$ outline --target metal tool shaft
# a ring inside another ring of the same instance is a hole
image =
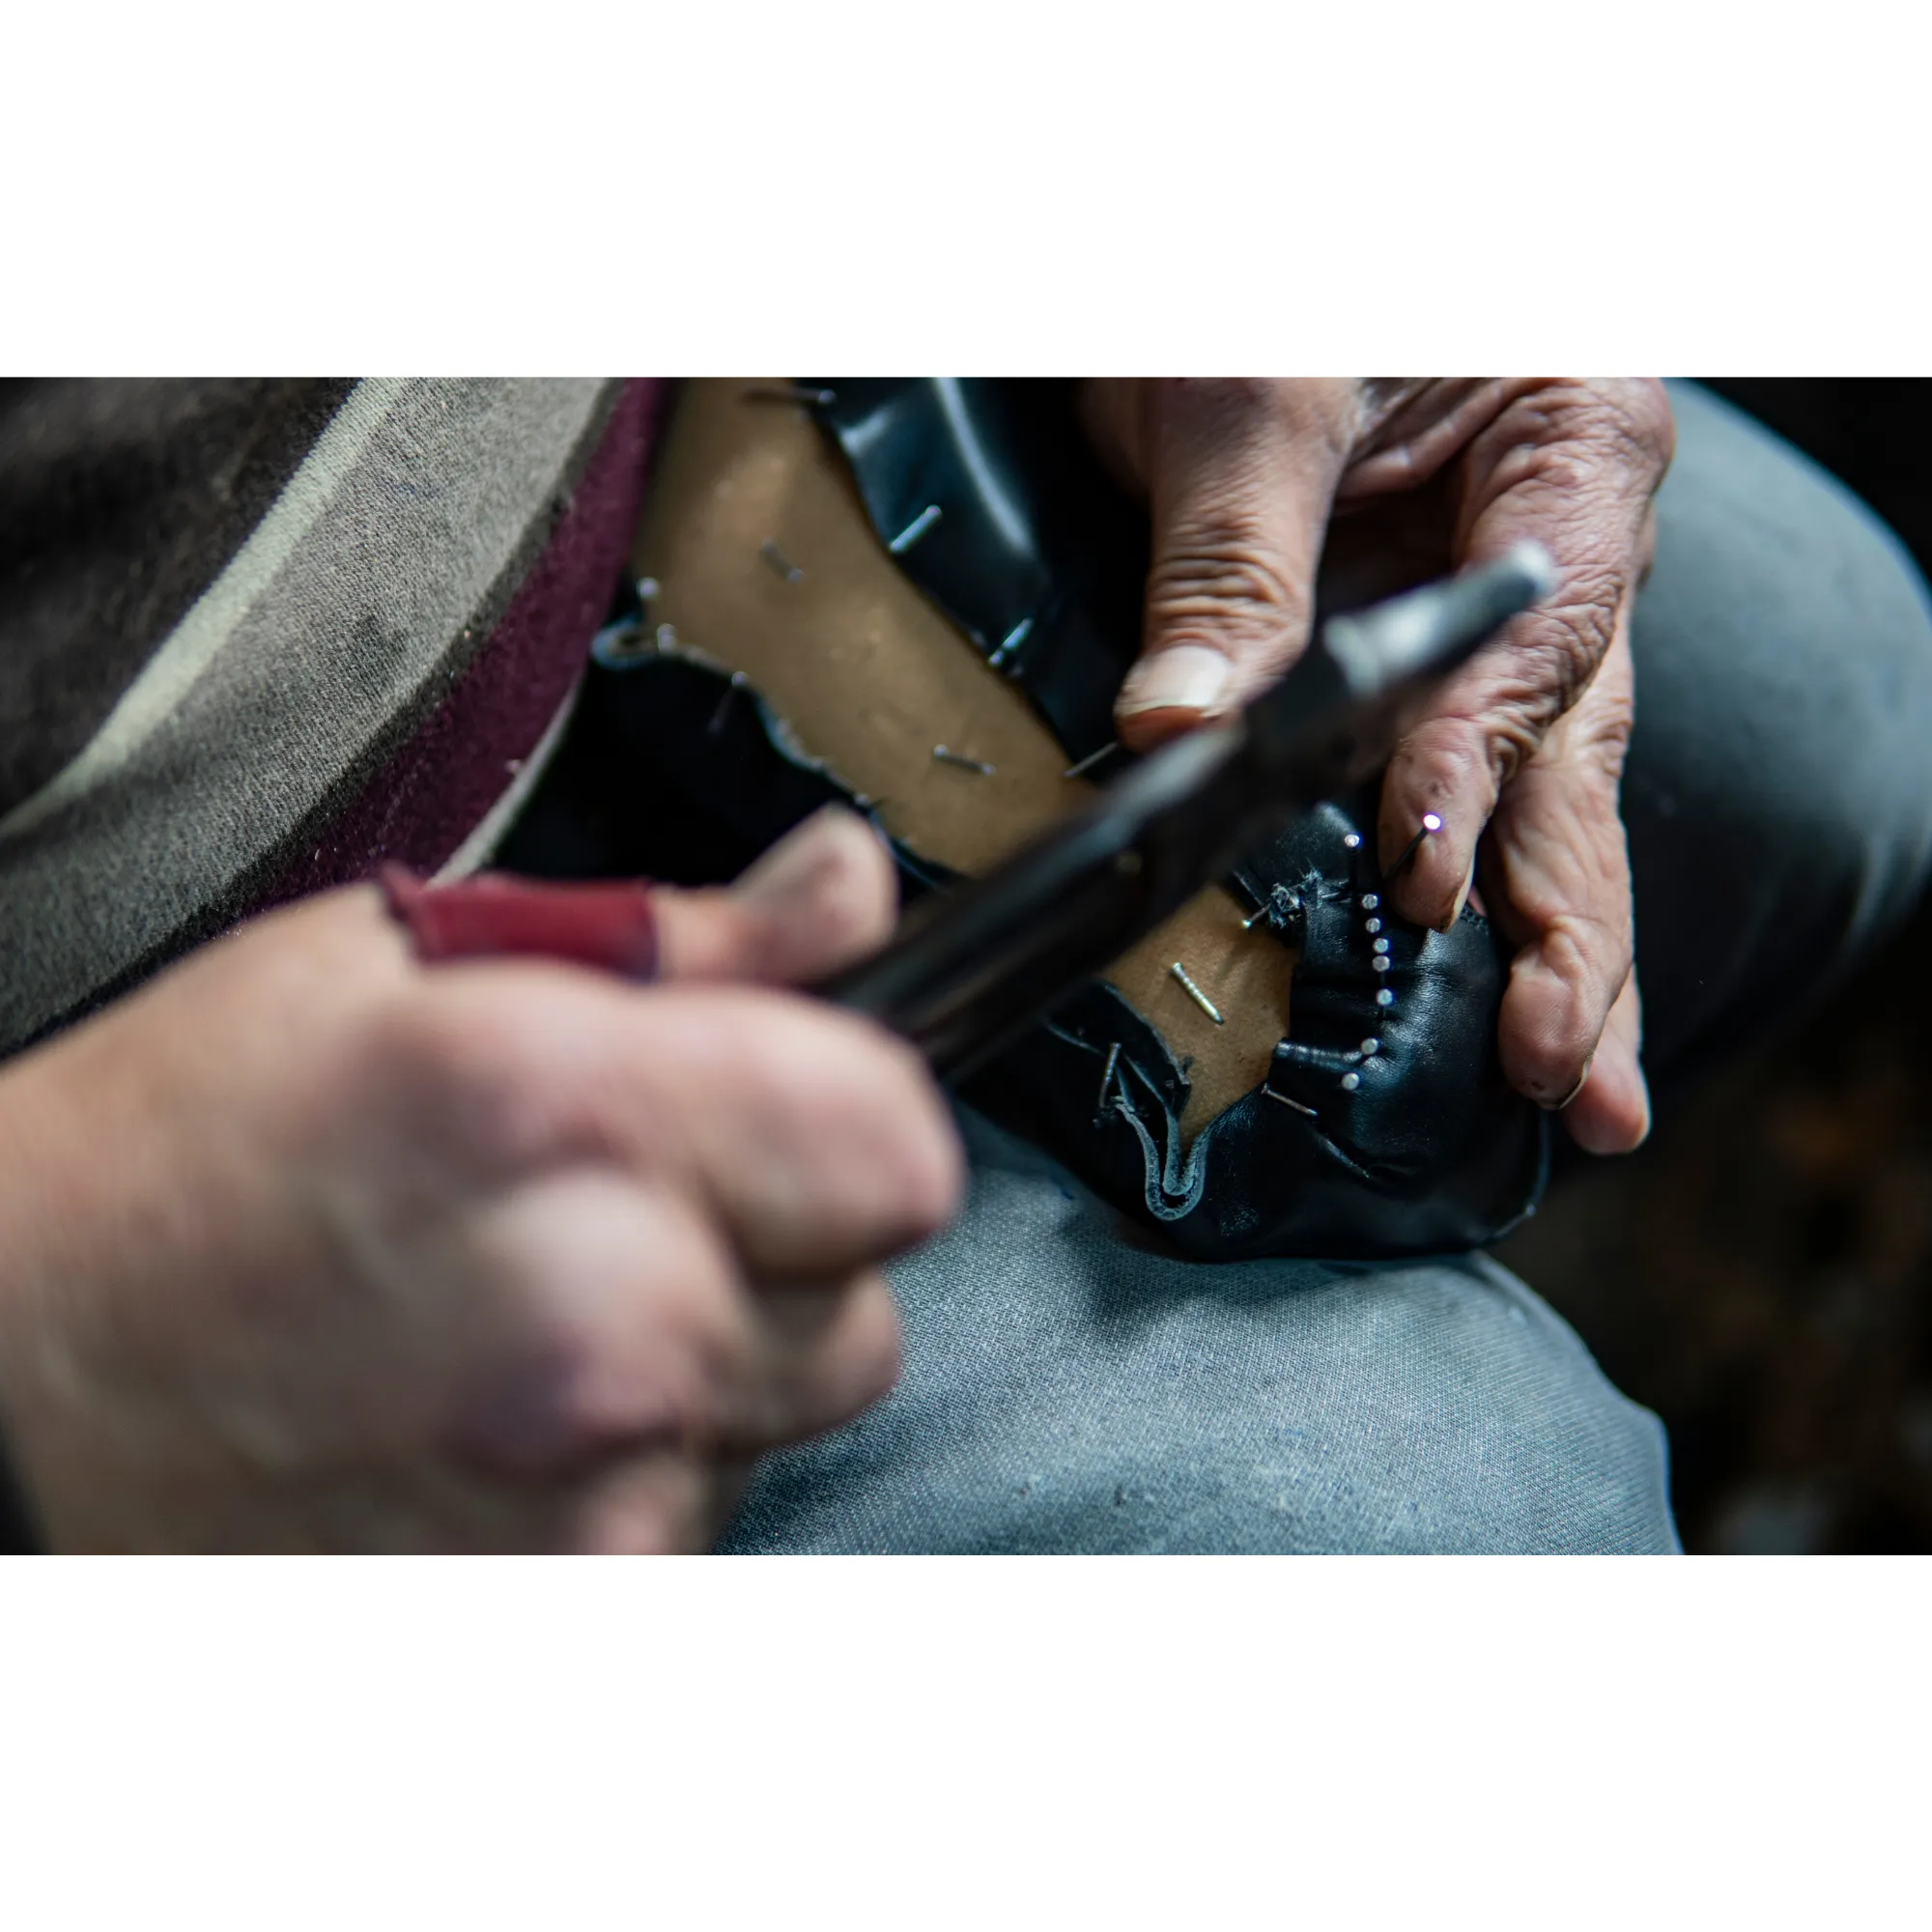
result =
[[[1422,699],[1508,620],[1550,592],[1555,573],[1541,547],[1525,544],[1502,559],[1327,623],[1288,675],[1234,718],[1177,739],[1133,766],[1084,809],[1047,830],[988,874],[915,905],[884,950],[818,989],[839,1005],[873,1016],[922,1048],[942,1078],[969,1071],[1228,869],[1244,849],[1278,831],[1299,811],[1362,781],[1383,762]]]

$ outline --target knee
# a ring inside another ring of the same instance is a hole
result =
[[[1660,497],[1657,568],[1638,604],[1633,633],[1638,669],[1638,718],[1631,778],[1678,813],[1691,809],[1770,845],[1845,893],[1866,930],[1906,910],[1932,862],[1932,786],[1925,781],[1925,746],[1932,741],[1932,603],[1918,569],[1894,534],[1842,484],[1741,412],[1694,384],[1673,384],[1679,453]]]

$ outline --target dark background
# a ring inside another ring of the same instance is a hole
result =
[[[1932,1024],[1921,992],[1932,923],[1930,900],[1848,982],[1750,1058],[1660,1117],[1647,1146],[1627,1161],[1579,1163],[1559,1179],[1542,1212],[1497,1252],[1576,1324],[1618,1386],[1663,1416],[1671,1436],[1673,1496],[1685,1544],[1693,1552],[1932,1550]],[[1835,472],[1880,513],[1932,571],[1932,383],[1889,380],[1716,381],[1712,385]]]

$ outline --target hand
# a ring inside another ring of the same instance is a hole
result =
[[[922,1063],[866,1021],[744,980],[795,980],[826,973],[879,943],[894,910],[890,860],[851,814],[824,814],[766,856],[732,891],[654,895],[667,984],[647,987],[541,959],[419,965],[372,887],[335,893],[248,925],[0,1075],[0,1414],[54,1544],[88,1548],[702,1548],[727,1518],[753,1458],[850,1418],[895,1379],[897,1321],[877,1263],[938,1229],[955,1207],[962,1166],[950,1121]]]
[[[1390,887],[1396,910],[1424,924],[1450,925],[1474,888],[1516,953],[1498,1028],[1502,1065],[1515,1088],[1548,1107],[1561,1107],[1573,1137],[1593,1152],[1628,1151],[1649,1131],[1633,949],[1629,863],[1616,797],[1631,725],[1630,610],[1653,546],[1652,501],[1672,451],[1673,430],[1662,384],[1645,382],[1563,383],[1524,379],[1502,382],[1290,381],[1096,382],[1085,393],[1088,420],[1103,453],[1150,494],[1154,538],[1143,656],[1122,689],[1116,714],[1122,742],[1141,750],[1243,702],[1285,671],[1308,639],[1318,566],[1343,548],[1372,560],[1434,543],[1438,568],[1491,558],[1524,537],[1542,541],[1559,565],[1561,590],[1452,677],[1393,756],[1383,782],[1378,836],[1381,863],[1392,865],[1432,812],[1442,822]]]

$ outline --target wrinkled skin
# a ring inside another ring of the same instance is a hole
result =
[[[696,1550],[714,1539],[757,1455],[849,1419],[896,1377],[897,1322],[878,1263],[942,1226],[956,1204],[963,1169],[950,1122],[922,1064],[871,1025],[776,987],[828,972],[879,943],[894,913],[891,863],[869,830],[850,814],[820,814],[727,892],[657,895],[666,984],[640,988],[582,969],[529,960],[418,965],[371,887],[327,895],[248,925],[0,1074],[0,1415],[55,1548]]]
[[[1555,556],[1562,583],[1551,602],[1520,618],[1447,684],[1393,756],[1383,786],[1378,840],[1384,865],[1394,862],[1431,811],[1443,820],[1394,885],[1395,907],[1408,919],[1447,928],[1473,888],[1516,952],[1498,1026],[1502,1065],[1519,1092],[1563,1114],[1574,1138],[1593,1152],[1628,1151],[1648,1133],[1628,861],[1617,793],[1632,723],[1630,608],[1654,545],[1653,500],[1673,450],[1673,424],[1662,385],[1647,381],[1316,380],[1095,381],[1084,392],[1088,425],[1103,453],[1149,499],[1154,532],[1143,654],[1116,706],[1122,741],[1142,750],[1242,703],[1282,673],[1305,646],[1323,546],[1433,554],[1435,568],[1485,560],[1533,537]]]

